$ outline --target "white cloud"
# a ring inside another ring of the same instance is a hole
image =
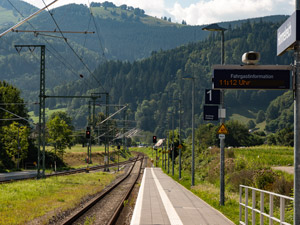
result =
[[[176,19],[176,21],[180,22],[184,19],[189,24],[198,25],[226,21],[242,19],[265,16],[270,15],[282,14],[289,15],[293,12],[295,7],[293,0],[229,0],[212,0],[208,1],[202,0],[196,3],[184,8],[179,3],[175,3],[172,8],[167,9],[170,14]]]

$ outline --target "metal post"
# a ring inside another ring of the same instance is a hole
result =
[[[225,164],[224,149],[225,143],[224,139],[220,139],[220,205],[224,205],[225,199],[225,185],[224,178],[225,168]],[[224,31],[228,30],[226,29],[221,27],[217,24],[211,24],[201,29],[203,30],[212,31],[216,31],[221,32],[221,65],[225,64],[224,63],[224,58],[225,53],[224,46]],[[224,90],[221,90],[221,99],[220,110],[223,110],[224,108]],[[226,118],[221,118],[221,123],[224,123],[225,119]]]
[[[295,71],[294,75],[295,79],[295,85],[294,112],[294,225],[296,225],[300,224],[300,206],[299,208],[300,202],[300,140],[298,137],[300,133],[300,43],[298,40],[294,48],[294,61]],[[296,6],[296,10],[300,10],[300,0],[296,0],[295,4]]]
[[[224,153],[225,141],[224,139],[220,139],[220,205],[224,205],[225,199],[225,179],[224,181],[225,173],[225,155]],[[222,37],[221,42],[221,65],[225,64],[224,63],[224,30],[222,30],[221,33],[222,34],[221,37]],[[222,111],[224,108],[224,90],[221,90],[221,102],[220,106]],[[221,118],[221,124],[225,122],[225,118]]]
[[[91,103],[89,100],[88,111],[88,127],[90,127],[89,130],[90,128],[90,135],[91,133],[91,127],[92,121],[91,117],[92,119],[91,112]],[[91,139],[88,140],[87,151],[87,163],[90,164],[91,162],[91,157],[90,159],[91,155],[90,153],[91,149]]]
[[[118,172],[119,170],[119,161],[120,149],[117,150],[118,158]]]
[[[20,144],[20,140],[19,133],[20,125],[18,125],[18,141],[17,139],[18,143],[18,157],[17,166],[17,170],[19,170],[19,165],[20,159],[19,161],[20,157],[20,148],[21,150]]]
[[[294,225],[296,225],[300,224],[300,206],[299,208],[300,202],[300,137],[299,139],[300,131],[300,43],[298,40],[294,48],[294,56],[295,74],[294,72],[295,80],[295,88],[294,111]],[[300,5],[298,0],[296,2],[297,9],[298,9]]]
[[[125,153],[126,149],[125,151],[126,145],[125,144],[126,136],[125,138],[126,126],[126,110],[124,110],[123,119],[124,117],[123,128],[123,150]]]
[[[181,147],[181,94],[179,97],[179,144]],[[179,179],[181,179],[181,148],[179,148]]]
[[[104,161],[105,166],[104,171],[109,171],[108,166],[108,157],[109,159],[108,152],[108,129],[109,131],[108,121],[106,121],[105,124],[105,129],[106,127],[105,132],[105,163]],[[109,97],[108,93],[106,93],[106,108],[105,108],[106,110],[105,115],[107,119],[109,115],[109,106],[108,108],[109,101],[108,97]],[[107,158],[107,162],[106,160]]]
[[[167,160],[166,156],[168,148],[167,147],[167,137],[166,140],[165,144],[164,157],[164,168],[166,171],[166,164],[167,166],[166,158]]]
[[[168,129],[168,133],[167,146],[167,159],[168,169],[167,173],[169,174],[169,131]]]
[[[109,95],[107,92],[106,97],[106,106],[107,110],[106,111],[107,115],[106,119],[109,115]],[[107,164],[109,165],[110,158],[109,147],[110,146],[109,143],[110,143],[108,138],[107,143]],[[110,127],[109,128],[110,120],[108,120],[107,123],[107,130],[108,134],[107,134],[109,138],[109,134],[110,135],[108,131],[109,131]],[[108,173],[110,171],[108,166],[107,169]]]
[[[158,149],[155,149],[156,153],[155,166],[156,168],[157,166],[157,153]]]
[[[193,84],[192,82],[192,177],[191,186],[194,186],[195,184],[195,176],[194,178],[195,174],[194,167],[195,162],[194,155],[194,128],[195,122],[194,113],[195,97],[195,79],[193,76],[192,80]]]
[[[162,147],[161,154],[162,152],[161,156],[161,160],[162,162],[161,166],[163,169],[164,161],[163,163],[163,158],[164,152],[163,154],[164,148],[163,144],[162,143]]]
[[[174,154],[175,149],[174,142],[174,121],[175,113],[173,109],[172,122],[172,176],[174,176],[174,163],[175,165]]]

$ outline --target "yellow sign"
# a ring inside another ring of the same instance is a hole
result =
[[[182,145],[181,144],[177,147],[180,149],[182,149]]]
[[[222,123],[217,132],[219,134],[228,134],[229,133],[227,129],[224,124],[225,123]]]

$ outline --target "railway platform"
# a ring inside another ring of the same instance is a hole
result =
[[[0,173],[0,181],[6,181],[20,179],[28,178],[32,178],[37,176],[37,171],[22,171],[18,172],[2,173]]]
[[[167,224],[176,225],[232,225],[235,224],[218,211],[210,206],[198,197],[168,176],[159,168],[145,168],[143,177],[136,203],[131,221],[131,225],[163,225]]]

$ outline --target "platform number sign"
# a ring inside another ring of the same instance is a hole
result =
[[[220,90],[218,90],[206,89],[205,92],[205,104],[220,104]]]

